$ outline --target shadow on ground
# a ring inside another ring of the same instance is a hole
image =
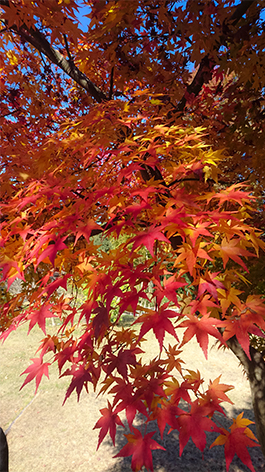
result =
[[[226,463],[224,453],[224,446],[217,446],[210,449],[209,447],[217,437],[217,433],[207,433],[207,445],[203,454],[195,446],[190,438],[180,458],[179,454],[178,431],[173,431],[169,434],[167,434],[170,428],[166,427],[162,442],[161,440],[158,428],[154,421],[148,425],[147,432],[156,431],[153,437],[156,441],[166,449],[166,451],[158,450],[152,452],[154,472],[226,472]],[[259,447],[248,448],[255,472],[265,472],[265,459],[262,454]],[[127,472],[131,471],[131,457],[125,458],[117,458],[117,463],[111,468],[103,472]],[[116,437],[116,451],[120,450],[128,441],[123,434],[128,434],[129,430],[119,427]],[[234,457],[228,472],[249,472],[249,468],[243,464],[237,456]],[[215,414],[215,420],[218,420],[219,425],[228,429],[232,422],[230,419],[219,413]],[[244,417],[253,421],[254,417],[252,409],[248,409],[244,411]],[[231,415],[235,417],[242,412],[241,411],[234,408]],[[141,420],[139,417],[137,426],[141,431]],[[250,426],[255,435],[255,427]],[[111,441],[106,441],[111,446]]]

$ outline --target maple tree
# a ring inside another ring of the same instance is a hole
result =
[[[264,168],[262,156],[264,145],[264,45],[263,2],[250,0],[240,2],[219,0],[176,2],[156,0],[105,0],[78,2],[69,0],[33,1],[0,0],[1,11],[0,62],[2,108],[1,116],[2,140],[0,205],[1,211],[1,275],[8,288],[16,278],[22,281],[19,291],[1,296],[1,339],[28,321],[30,332],[37,324],[45,335],[38,349],[39,354],[25,371],[24,385],[35,379],[37,389],[43,375],[48,376],[50,363],[57,363],[60,376],[69,376],[70,382],[64,401],[76,390],[78,399],[83,389],[96,388],[114,395],[94,427],[100,430],[98,447],[109,432],[115,446],[116,425],[123,426],[119,413],[124,412],[131,432],[125,436],[128,442],[116,456],[132,456],[132,469],[138,471],[144,466],[153,471],[152,450],[163,448],[152,436],[136,427],[136,414],[141,413],[144,425],[156,420],[162,439],[166,425],[179,431],[180,455],[190,437],[202,452],[206,445],[205,430],[219,434],[211,446],[223,445],[228,469],[235,453],[254,472],[247,448],[256,445],[256,438],[248,427],[249,421],[239,415],[228,431],[216,424],[214,412],[224,413],[221,403],[230,400],[226,394],[232,387],[213,379],[204,392],[200,374],[183,366],[180,348],[195,336],[207,359],[209,336],[231,349],[242,363],[250,381],[258,440],[265,455],[265,364],[263,359],[265,322],[265,307],[261,296],[247,286],[248,271],[253,260],[262,261],[264,226]],[[158,354],[154,360],[143,361],[144,336],[152,330],[157,340]],[[123,314],[129,312],[134,314],[133,326],[120,328],[119,322]],[[57,318],[59,324],[48,331],[47,318]],[[171,334],[171,345],[165,345],[165,333]],[[83,292],[85,298],[79,302],[77,292]],[[87,26],[78,21],[83,13]],[[100,234],[105,244],[96,239]]]

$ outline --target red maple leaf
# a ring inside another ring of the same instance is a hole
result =
[[[23,272],[20,270],[18,265],[16,261],[12,261],[11,259],[1,264],[1,277],[3,281],[7,279],[8,283],[7,288],[9,289],[14,280],[17,278],[22,280],[25,281]]]
[[[226,392],[233,389],[233,386],[224,384],[220,384],[221,375],[212,382],[210,379],[208,389],[201,395],[200,404],[210,406],[212,411],[209,414],[210,417],[217,411],[224,414],[224,410],[220,407],[220,403],[224,401],[228,402],[233,405],[233,402],[229,399],[225,393]]]
[[[150,378],[146,378],[146,377],[138,381],[140,385],[138,392],[141,396],[146,402],[149,409],[151,409],[152,402],[154,398],[155,394],[156,395],[160,397],[164,397],[166,396],[163,389],[162,385],[164,382],[167,377],[168,379],[168,375],[169,374],[165,373],[160,375],[158,378],[154,377]]]
[[[101,428],[99,435],[99,437],[97,449],[98,449],[103,440],[108,432],[108,430],[114,446],[115,446],[116,424],[117,424],[124,427],[124,426],[118,415],[115,411],[112,410],[112,406],[108,400],[108,408],[104,408],[100,410],[102,417],[98,420],[93,429],[100,428]]]
[[[194,267],[195,267],[197,263],[197,259],[199,258],[208,260],[213,261],[213,260],[210,256],[203,248],[204,243],[200,242],[198,243],[197,241],[196,246],[192,247],[188,244],[187,243],[183,243],[182,247],[178,250],[179,254],[175,261],[174,266],[176,266],[179,262],[184,261],[186,264],[190,274],[193,275]]]
[[[61,373],[63,367],[67,361],[74,363],[75,361],[74,355],[76,352],[77,348],[76,344],[78,342],[69,340],[64,344],[64,348],[62,349],[57,353],[55,358],[58,363],[59,372]],[[69,373],[69,369],[67,372]]]
[[[120,350],[117,357],[111,353],[108,358],[106,358],[104,362],[103,369],[106,373],[107,378],[113,371],[116,368],[120,375],[126,379],[127,379],[127,375],[128,365],[136,365],[137,363],[136,358],[136,354],[144,352],[140,348],[136,348],[132,350],[126,349],[128,350]]]
[[[49,334],[47,337],[42,340],[37,352],[41,350],[41,358],[48,352],[55,352],[56,350],[56,336],[52,336],[52,338]]]
[[[120,287],[122,284],[121,280],[113,285],[112,283],[109,284],[105,292],[106,307],[109,312],[110,309],[112,300],[116,297],[117,297],[121,298],[123,295],[123,293]]]
[[[120,399],[121,401],[117,406],[115,411],[118,413],[125,409],[127,421],[130,429],[132,429],[132,423],[135,417],[137,410],[148,418],[148,415],[144,403],[140,397],[139,392],[134,392],[133,385],[126,383],[123,379],[115,378],[116,384],[110,391],[111,394],[115,394],[114,404],[118,403]]]
[[[38,198],[38,195],[30,195],[29,197],[25,197],[21,199],[20,200],[17,205],[18,209],[22,209],[29,203],[34,204]]]
[[[108,311],[106,307],[101,303],[100,302],[98,307],[94,309],[95,314],[97,315],[93,318],[93,322],[92,322],[96,339],[98,339],[103,332],[104,334],[109,325],[109,320]]]
[[[230,428],[231,432],[223,428],[220,428],[221,433],[211,445],[210,448],[217,445],[225,445],[225,451],[226,467],[227,471],[228,471],[235,454],[239,457],[244,464],[253,472],[255,472],[247,447],[259,447],[259,444],[255,443],[257,440],[253,433],[247,426],[249,424],[254,423],[250,420],[242,418],[243,414],[242,412],[236,419],[233,419],[233,424]]]
[[[43,375],[46,375],[47,378],[49,378],[49,374],[48,369],[49,365],[52,365],[49,363],[43,363],[43,362],[42,358],[32,358],[33,363],[20,375],[27,374],[28,372],[28,375],[24,381],[24,382],[20,388],[20,390],[28,383],[32,381],[35,377],[36,381],[36,386],[35,395],[37,391],[41,380]]]
[[[191,310],[190,313],[193,314],[197,312],[203,316],[208,314],[206,313],[209,313],[208,307],[218,307],[218,305],[214,303],[214,302],[210,300],[210,296],[207,294],[208,295],[204,295],[201,300],[192,300],[190,303]]]
[[[81,392],[84,386],[88,394],[88,388],[87,383],[89,382],[93,383],[93,380],[91,375],[88,369],[85,368],[84,365],[80,365],[72,364],[71,369],[67,369],[60,377],[62,377],[68,375],[72,375],[72,379],[70,384],[67,390],[63,403],[64,404],[74,390],[76,390],[78,399],[79,402]]]
[[[190,437],[191,437],[195,445],[202,451],[203,451],[206,445],[206,436],[205,431],[215,431],[219,432],[220,430],[211,419],[207,417],[210,411],[209,407],[199,404],[198,400],[192,403],[190,412],[186,412],[178,408],[177,428],[179,431],[179,446],[180,448],[179,453],[181,457],[182,452]]]
[[[90,317],[92,312],[95,307],[96,309],[96,302],[92,299],[93,300],[89,299],[79,308],[82,309],[82,310],[79,320],[79,323],[84,316],[86,320],[87,325],[89,323]]]
[[[184,279],[176,280],[176,279],[175,275],[172,275],[172,276],[168,278],[164,277],[163,283],[164,287],[162,287],[160,281],[158,280],[154,280],[155,288],[155,294],[157,298],[157,303],[159,306],[164,297],[171,301],[176,305],[178,306],[177,290],[182,287],[187,285],[187,283]]]
[[[181,383],[181,386],[179,383],[177,379],[174,378],[170,381],[166,381],[165,384],[166,387],[165,392],[168,397],[170,396],[171,402],[171,403],[176,405],[180,402],[179,401],[181,398],[188,403],[191,403],[191,399],[188,390],[193,388],[192,387],[189,383],[185,381]]]
[[[149,204],[145,202],[140,203],[142,204],[133,204],[128,206],[124,211],[124,215],[129,215],[130,217],[130,222],[133,222],[131,221],[136,220],[139,213],[143,212],[143,210],[149,209],[151,208],[150,204]],[[127,225],[127,222],[126,223]]]
[[[180,346],[181,347],[185,344],[190,341],[193,336],[196,335],[197,340],[203,351],[207,360],[208,340],[208,335],[213,336],[223,343],[223,339],[221,334],[215,326],[223,326],[222,322],[216,319],[209,316],[209,314],[206,314],[201,317],[200,318],[191,314],[187,314],[188,320],[183,321],[178,327],[188,327],[184,333],[182,342]]]
[[[251,313],[258,314],[264,319],[265,317],[265,307],[264,300],[258,296],[249,295],[245,303],[245,305]]]
[[[76,236],[74,244],[75,245],[79,238],[82,236],[89,242],[89,240],[91,233],[92,230],[100,227],[92,220],[88,220],[85,225],[79,225],[76,232]]]
[[[148,186],[141,188],[136,188],[138,189],[132,192],[132,196],[136,196],[139,197],[139,196],[144,200],[142,201],[147,202],[150,193],[156,194],[157,192],[157,187],[153,186]]]
[[[127,437],[128,442],[115,457],[123,457],[132,456],[131,466],[133,471],[137,472],[140,471],[143,466],[145,466],[147,470],[153,471],[153,463],[151,450],[155,450],[159,449],[166,450],[161,446],[154,440],[153,441],[152,437],[156,432],[151,432],[143,436],[139,430],[133,427],[133,433],[128,434],[123,436]]]
[[[36,325],[37,323],[42,330],[46,335],[46,318],[51,318],[55,316],[50,312],[51,306],[52,305],[48,304],[46,305],[42,305],[40,309],[31,311],[27,317],[28,320],[30,320],[28,334],[35,325]]]
[[[133,311],[134,315],[136,314],[138,304],[139,300],[139,297],[149,300],[145,292],[142,290],[137,291],[136,287],[132,287],[131,290],[124,293],[123,294],[121,301],[119,302],[120,308],[120,313],[124,313],[126,311]]]
[[[231,202],[231,200],[233,200],[241,205],[246,201],[249,201],[250,197],[250,192],[245,192],[240,189],[246,186],[243,184],[234,184],[229,187],[222,191],[222,192],[214,194],[212,198],[218,198],[221,206],[225,201]]]
[[[50,296],[56,290],[60,287],[65,288],[63,289],[67,290],[67,280],[72,276],[69,274],[61,278],[59,278],[52,282],[48,285],[45,288],[42,293],[45,292],[47,292],[48,296]]]
[[[200,277],[198,287],[198,297],[199,297],[206,291],[208,291],[212,296],[215,300],[218,300],[217,288],[225,289],[223,283],[216,278],[216,277],[219,273],[220,272],[211,273],[210,271],[206,271],[206,272],[203,277]]]
[[[161,401],[161,402],[157,407],[153,407],[153,411],[150,420],[157,420],[157,424],[160,432],[161,438],[162,440],[166,424],[171,427],[172,430],[177,428],[178,425],[176,415],[177,417],[178,411],[175,401],[174,403],[166,401]]]
[[[225,384],[221,384],[220,381],[221,375],[213,381],[210,380],[209,384],[208,389],[205,393],[206,394],[213,398],[215,397],[222,401],[225,401],[231,403],[229,404],[233,404],[233,402],[229,399],[225,393],[226,392],[231,390],[235,388],[234,386]]]
[[[151,226],[149,229],[130,240],[130,243],[134,242],[132,249],[132,251],[142,245],[146,246],[146,247],[154,258],[154,253],[153,248],[155,240],[163,241],[169,243],[170,243],[169,239],[160,231],[158,227]]]
[[[252,303],[247,299],[246,303],[238,307],[233,310],[232,316],[225,318],[227,319],[221,323],[225,326],[225,330],[223,333],[223,337],[224,341],[228,340],[235,335],[250,360],[249,345],[249,333],[253,333],[257,330],[260,331],[257,326],[265,331],[265,322],[263,316],[264,311],[264,307],[256,305]],[[255,306],[255,310],[251,308]],[[259,312],[255,312],[257,308]]]
[[[38,266],[42,260],[43,261],[46,257],[49,257],[50,260],[53,266],[54,266],[55,257],[56,257],[58,251],[60,251],[66,248],[67,247],[64,243],[59,237],[58,239],[53,242],[54,243],[49,244],[47,248],[42,252],[38,258],[37,263]]]
[[[138,339],[139,340],[150,330],[152,329],[158,341],[160,346],[160,350],[162,351],[163,342],[166,331],[173,336],[174,336],[178,342],[179,340],[172,324],[169,318],[179,317],[178,313],[172,310],[166,310],[168,304],[164,304],[156,311],[149,310],[149,311],[138,318],[134,323],[142,323]]]
[[[202,376],[201,375],[198,369],[195,371],[188,369],[186,369],[188,373],[184,375],[184,377],[185,381],[181,384],[187,388],[191,389],[195,392],[197,392],[200,386],[204,383],[204,379],[200,377]]]
[[[164,364],[166,368],[167,372],[169,372],[175,368],[179,371],[180,375],[182,373],[182,369],[181,364],[185,362],[180,358],[178,356],[182,351],[177,349],[179,348],[176,345],[172,347],[170,344],[166,350],[167,355],[166,359],[162,361],[162,364]]]

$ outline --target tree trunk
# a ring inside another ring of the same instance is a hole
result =
[[[0,472],[8,472],[8,446],[5,433],[4,432],[1,427],[0,429]]]
[[[243,366],[246,372],[250,385],[254,413],[255,417],[257,437],[259,441],[263,455],[265,456],[265,363],[261,353],[252,347],[250,347],[250,355],[251,359],[249,359],[244,351],[235,337],[234,337],[226,342],[229,347],[239,360]]]

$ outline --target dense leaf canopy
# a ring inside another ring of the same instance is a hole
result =
[[[227,469],[235,453],[254,471],[247,449],[256,443],[247,421],[240,415],[228,431],[215,425],[213,414],[224,411],[219,403],[229,400],[225,393],[231,389],[215,378],[203,392],[199,373],[183,368],[180,356],[182,346],[195,336],[207,359],[209,335],[216,338],[220,345],[229,346],[242,362],[251,382],[258,437],[265,452],[265,420],[262,416],[261,398],[265,399],[265,392],[255,375],[255,364],[265,372],[263,334],[265,330],[264,284],[261,275],[259,285],[252,283],[264,269],[264,196],[265,170],[263,157],[265,68],[264,1],[228,1],[104,0],[77,2],[69,0],[0,0],[1,14],[0,54],[2,151],[0,163],[1,271],[5,292],[1,299],[1,328],[3,340],[21,324],[29,323],[29,332],[37,324],[45,334],[37,356],[26,370],[24,385],[35,379],[37,388],[52,362],[57,363],[60,375],[71,378],[65,400],[76,390],[78,396],[90,386],[115,395],[94,427],[100,429],[99,446],[108,432],[115,444],[116,425],[123,426],[118,413],[125,412],[131,433],[126,435],[128,442],[117,456],[132,455],[132,470],[153,469],[151,450],[162,448],[152,437],[153,433],[144,434],[133,423],[138,411],[147,423],[156,420],[162,437],[166,424],[179,431],[180,454],[190,437],[202,452],[206,444],[204,431],[220,432],[213,445],[225,445]],[[143,361],[144,337],[150,330],[157,339],[158,356],[149,363]],[[134,326],[120,328],[122,317],[130,312],[134,316]],[[15,293],[10,286],[17,278],[22,281]],[[165,345],[165,332],[172,336],[172,345]],[[179,401],[187,402],[187,411],[180,408]],[[56,317],[55,327],[46,321]]]

